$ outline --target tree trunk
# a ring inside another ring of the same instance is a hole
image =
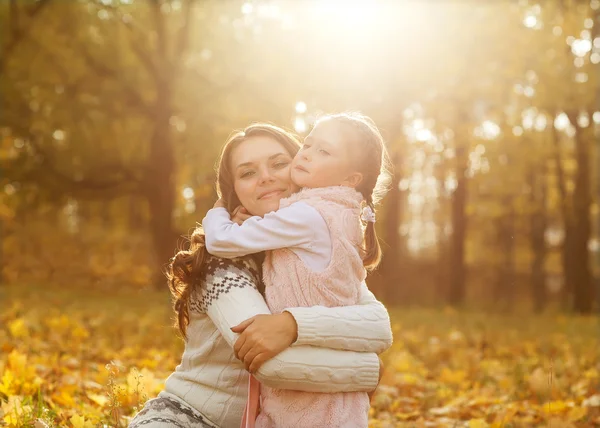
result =
[[[532,167],[529,176],[529,185],[531,190],[530,199],[533,209],[530,218],[530,241],[533,257],[531,265],[531,279],[533,307],[536,313],[542,312],[545,307],[547,299],[546,290],[546,275],[544,267],[547,251],[545,240],[545,233],[547,226],[546,203],[547,194],[546,189],[546,182],[545,165],[541,168]]]
[[[572,293],[574,280],[573,265],[572,261],[573,255],[572,246],[573,226],[570,199],[566,189],[566,180],[562,163],[562,159],[560,147],[560,136],[558,131],[553,125],[551,128],[554,148],[554,158],[556,170],[558,186],[561,202],[561,211],[563,223],[564,235],[561,251],[562,272],[563,274],[562,305],[563,310],[567,310],[571,307]]]
[[[465,245],[467,221],[465,209],[467,200],[467,178],[465,175],[467,168],[467,146],[459,146],[456,151],[456,172],[457,186],[451,198],[452,234],[449,262],[450,262],[450,287],[448,297],[448,302],[452,305],[461,305],[464,301],[466,293],[465,282],[466,277],[465,266]]]
[[[146,180],[146,198],[148,202],[150,214],[150,230],[157,264],[153,284],[158,290],[165,285],[164,269],[176,250],[176,235],[174,228],[172,216],[175,205],[175,161],[169,122],[171,115],[171,86],[165,81],[158,85],[157,97],[155,107],[154,131],[151,139]]]
[[[596,303],[598,312],[600,313],[600,248],[596,248],[596,265],[597,269],[596,284]],[[596,190],[597,196],[596,203],[600,208],[600,169],[597,169],[596,174]],[[596,138],[596,162],[597,168],[600,168],[600,134]],[[597,209],[596,214],[596,237],[600,247],[600,213]]]
[[[588,245],[591,234],[591,221],[590,217],[591,197],[591,187],[589,159],[590,152],[587,138],[583,130],[577,123],[577,112],[568,112],[569,119],[576,129],[575,139],[576,151],[577,169],[573,199],[573,213],[574,223],[572,244],[573,248],[573,260],[574,282],[573,309],[579,313],[591,313],[593,306],[593,287],[591,275]]]
[[[508,209],[497,221],[496,229],[497,235],[497,240],[500,248],[501,260],[498,266],[494,293],[495,301],[501,304],[501,309],[505,311],[510,309],[514,301],[515,283],[515,268],[514,264],[515,258],[514,254],[515,216],[512,199],[509,195],[503,198],[503,205]]]
[[[144,222],[142,212],[142,203],[143,203],[137,195],[133,194],[134,195],[130,195],[127,201],[128,217],[128,221],[129,229],[133,231],[137,231],[141,230]]]
[[[4,239],[6,238],[6,234],[4,221],[0,216],[0,287],[5,283],[6,279],[4,271],[5,267],[4,252]]]
[[[445,228],[445,224],[447,220],[446,205],[447,201],[443,191],[447,171],[445,161],[441,161],[437,166],[435,170],[436,179],[440,190],[438,199],[439,203],[435,218],[437,225],[437,252],[436,271],[435,275],[436,279],[436,303],[445,303],[444,298],[448,296],[449,292],[448,285],[448,280],[449,276],[448,271],[449,265],[448,261],[449,249],[449,240]]]

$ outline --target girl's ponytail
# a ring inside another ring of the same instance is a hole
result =
[[[375,221],[367,221],[364,236],[363,250],[364,248],[363,264],[367,270],[374,270],[380,264],[382,253],[375,227]],[[374,207],[370,197],[367,201],[367,205],[374,213]]]

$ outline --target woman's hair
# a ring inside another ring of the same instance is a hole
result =
[[[322,121],[334,121],[344,126],[350,135],[350,139],[353,146],[357,171],[362,174],[363,178],[356,190],[362,194],[366,205],[375,211],[375,207],[387,193],[391,181],[390,168],[391,162],[382,136],[372,119],[359,113],[350,112],[325,115],[318,119],[317,124]],[[363,246],[363,264],[369,270],[375,269],[380,263],[382,254],[374,223],[369,221],[366,225]]]
[[[196,228],[191,236],[189,249],[180,251],[171,259],[167,269],[167,275],[169,287],[174,299],[174,310],[177,316],[176,324],[183,336],[186,337],[186,332],[189,321],[189,307],[191,294],[195,287],[203,282],[205,272],[207,255],[204,232],[201,228]],[[232,154],[236,147],[250,138],[259,136],[272,138],[280,143],[292,157],[299,151],[300,143],[294,134],[276,126],[263,123],[255,123],[246,128],[231,135],[223,147],[217,163],[217,173],[216,188],[218,196],[223,199],[227,210],[231,213],[240,203],[234,189],[234,176],[231,162]]]

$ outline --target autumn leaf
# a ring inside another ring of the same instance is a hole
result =
[[[19,318],[10,322],[9,322],[8,326],[10,334],[15,338],[20,338],[24,337],[28,335],[28,329],[23,318]]]
[[[483,419],[470,419],[468,423],[468,428],[485,428],[489,427],[489,424]]]
[[[583,418],[587,415],[588,411],[588,407],[574,407],[568,412],[567,417],[567,419],[572,422],[575,422]]]
[[[84,417],[79,415],[73,415],[69,420],[74,428],[94,428],[94,424],[92,423]]]

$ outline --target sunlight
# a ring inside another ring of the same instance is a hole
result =
[[[295,131],[301,134],[305,132],[306,132],[307,128],[308,128],[306,122],[303,118],[299,117],[297,117],[294,122],[294,127]]]
[[[584,57],[592,48],[592,43],[590,40],[582,39],[576,39],[571,45],[571,49],[573,54],[579,57]]]
[[[490,120],[484,120],[474,131],[474,135],[481,138],[488,140],[492,140],[496,138],[501,134],[501,130],[499,126],[494,122]]]
[[[182,197],[183,195],[184,199],[193,199],[194,197],[194,190],[190,187],[185,187],[182,192]]]
[[[568,116],[563,112],[556,116],[555,120],[554,121],[554,125],[557,130],[563,130],[567,129],[570,124],[570,122]]]
[[[350,28],[359,27],[366,27],[375,23],[379,11],[377,2],[364,0],[345,1],[339,0],[320,0],[315,3],[315,14],[319,16]]]
[[[300,114],[305,113],[307,110],[307,106],[305,102],[300,101],[298,102],[297,102],[295,107],[295,111]]]
[[[530,14],[526,16],[523,21],[524,25],[529,28],[535,28],[537,24],[538,21],[536,17],[537,16],[531,15]]]

